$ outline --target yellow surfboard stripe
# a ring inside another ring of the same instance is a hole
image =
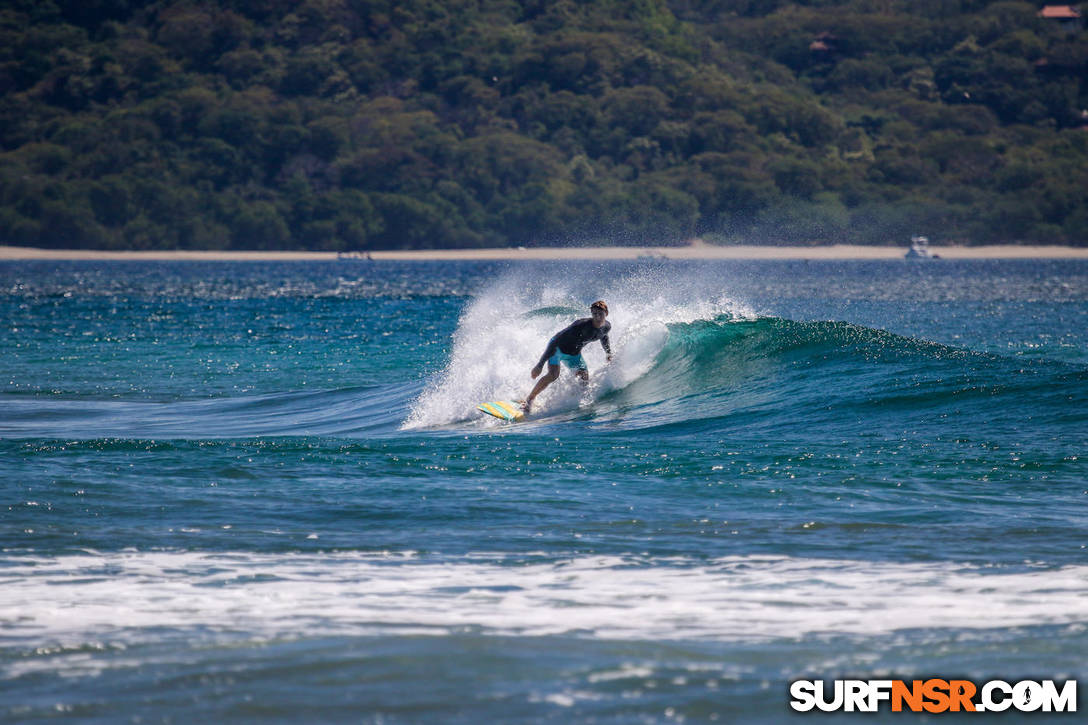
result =
[[[511,421],[519,420],[523,417],[523,413],[517,404],[507,401],[493,401],[478,405],[477,409],[496,417],[506,420]]]

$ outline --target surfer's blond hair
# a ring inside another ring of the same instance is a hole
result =
[[[591,304],[590,309],[592,311],[598,309],[602,310],[607,316],[608,312],[608,307],[606,303],[602,300],[597,300]]]

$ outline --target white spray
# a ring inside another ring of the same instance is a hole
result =
[[[551,337],[576,319],[589,316],[589,304],[603,298],[609,306],[610,340],[615,357],[610,365],[600,344],[592,343],[582,350],[590,372],[590,385],[585,388],[565,369],[558,380],[536,399],[533,417],[538,418],[588,408],[602,395],[624,387],[648,372],[668,338],[668,324],[712,319],[725,314],[749,319],[755,313],[734,301],[712,283],[694,284],[689,276],[668,268],[642,269],[619,279],[605,267],[589,270],[579,266],[569,269],[550,267],[546,269],[513,269],[497,282],[489,284],[466,306],[454,335],[448,365],[435,376],[414,404],[403,429],[445,425],[470,419],[485,427],[502,423],[477,413],[476,405],[489,400],[524,400],[534,383],[529,374]]]

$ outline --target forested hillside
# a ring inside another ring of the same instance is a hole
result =
[[[1088,33],[1075,22],[1039,17],[1040,3],[969,0],[866,0],[791,2],[744,0],[441,0],[182,0],[13,0],[0,5],[0,243],[57,247],[131,248],[346,249],[600,243],[677,243],[697,235],[720,243],[904,243],[911,232],[959,243],[1028,242],[1088,244],[1088,47]]]

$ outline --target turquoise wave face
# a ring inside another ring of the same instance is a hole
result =
[[[657,721],[668,707],[691,720],[756,721],[783,710],[788,683],[800,673],[1004,677],[1085,676],[1084,451],[1088,446],[1088,264],[1009,262],[914,266],[891,264],[349,265],[0,265],[0,474],[3,589],[0,716],[22,721],[54,716],[59,704],[89,718],[229,721],[258,710],[282,720],[355,719],[360,708],[409,721],[455,712],[466,722],[567,720]],[[591,383],[584,389],[567,372],[542,396],[532,420],[510,426],[475,412],[478,401],[523,396],[547,339],[602,296],[612,309],[614,362],[596,344],[585,348]]]
[[[972,420],[986,420],[989,426],[1027,423],[1031,416],[1054,416],[1073,422],[1084,422],[1086,372],[1082,366],[1045,359],[1025,360],[948,346],[844,322],[798,322],[777,318],[742,320],[724,317],[670,325],[663,347],[647,373],[620,390],[601,397],[599,409],[621,411],[630,425],[641,426],[648,416],[658,426],[672,426],[682,433],[689,422],[704,427],[715,419],[727,425],[743,424],[745,418],[785,433],[800,426],[823,425],[840,432],[862,427],[895,428],[908,422],[925,427],[929,414],[937,413],[936,425],[952,414]]]

